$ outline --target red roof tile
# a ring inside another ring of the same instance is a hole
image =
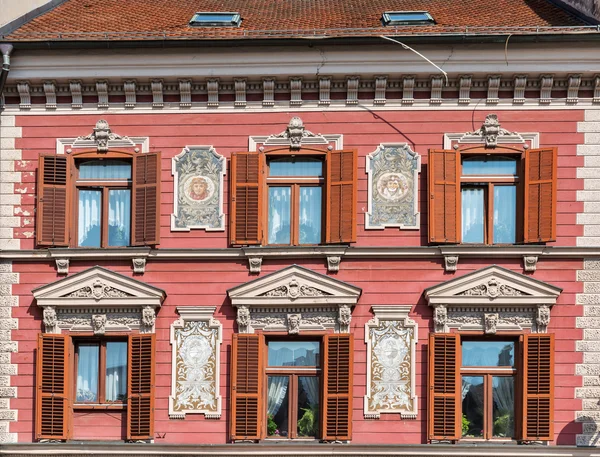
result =
[[[580,27],[586,25],[583,21],[545,0],[271,0],[68,0],[52,10],[35,18],[4,38],[9,41],[88,40],[130,40],[264,38],[323,36],[331,37],[342,36],[449,34],[460,33],[485,34],[508,33],[559,33],[562,27]],[[240,28],[220,27],[189,27],[188,22],[196,11],[216,11],[239,12],[243,20]],[[382,27],[381,18],[383,11],[424,11],[431,13],[437,24],[433,26],[416,26]]]

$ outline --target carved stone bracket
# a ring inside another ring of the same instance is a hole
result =
[[[58,258],[54,261],[56,262],[57,273],[63,275],[68,275],[69,269],[69,259],[65,258]]]
[[[187,414],[204,414],[206,419],[220,419],[222,398],[220,394],[220,356],[222,340],[222,324],[214,318],[215,306],[186,306],[176,308],[181,317],[171,325],[170,336],[170,342],[172,346],[172,371],[171,394],[169,398],[169,418],[174,419],[184,419]]]
[[[375,317],[365,325],[365,341],[367,345],[367,392],[364,398],[364,419],[379,419],[381,414],[390,413],[399,413],[403,419],[416,419],[418,410],[418,399],[416,393],[416,346],[418,338],[418,327],[416,322],[409,318],[410,305],[372,306]]]
[[[525,255],[527,256],[523,256],[523,259],[524,271],[528,272],[532,272],[536,271],[538,259],[538,256],[531,256]]]
[[[89,143],[94,144],[98,152],[108,152],[109,148],[109,142],[113,142],[119,140],[119,143],[125,143],[126,146],[135,146],[135,143],[127,137],[123,137],[112,132],[107,121],[103,120],[98,120],[92,133],[86,136],[81,136],[77,138],[73,144],[73,147],[78,147],[78,143],[86,142],[89,148]]]
[[[300,117],[293,117],[284,131],[280,133],[267,136],[251,136],[249,139],[249,150],[253,151],[257,150],[257,145],[261,144],[264,146],[288,146],[292,149],[295,150],[305,146],[320,145],[327,145],[333,149],[343,149],[343,135],[329,135],[315,134],[306,129]]]
[[[263,258],[260,256],[251,256],[248,258],[250,274],[251,273],[260,273],[261,271],[262,262]]]
[[[134,258],[132,259],[133,269],[134,273],[141,274],[145,273],[146,262],[146,258],[142,257],[140,258]]]
[[[341,260],[341,256],[327,256],[327,263],[328,271],[331,272],[338,272],[340,267]]]
[[[459,255],[447,255],[445,256],[444,257],[444,263],[445,271],[452,272],[458,271],[457,270],[458,263],[459,259]]]
[[[57,315],[55,307],[50,306],[43,309],[43,322],[45,327],[44,332],[54,334],[59,333]]]

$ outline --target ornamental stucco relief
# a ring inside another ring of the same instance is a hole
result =
[[[171,338],[173,363],[171,396],[169,398],[169,417],[174,418],[184,418],[187,413],[202,413],[208,418],[219,419],[221,414],[221,397],[219,393],[219,356],[222,327],[220,323],[212,317],[215,307],[177,307],[182,317],[171,326]]]
[[[399,413],[402,418],[416,418],[417,412],[417,398],[415,392],[415,355],[417,324],[408,318],[409,306],[373,306],[375,318],[365,325],[365,339],[368,347],[367,352],[367,394],[364,399],[364,416],[368,419],[379,418],[381,413]]]

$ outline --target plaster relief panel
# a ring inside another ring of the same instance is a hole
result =
[[[410,305],[398,306],[373,306],[374,318],[365,325],[365,340],[367,344],[367,394],[364,398],[364,415],[366,419],[378,419],[382,413],[399,413],[402,418],[417,418],[417,398],[415,389],[417,324],[408,317]]]
[[[189,413],[204,414],[206,418],[219,419],[221,415],[221,398],[219,390],[220,360],[219,356],[222,339],[222,324],[212,317],[216,307],[178,307],[177,310],[181,317],[172,324],[170,341],[172,346],[172,387],[169,399],[169,418],[182,419]]]
[[[365,229],[382,229],[386,227],[397,227],[401,229],[418,229],[420,224],[418,208],[418,177],[421,167],[420,156],[411,150],[407,143],[398,144],[382,144],[371,154],[366,157],[366,171],[368,175],[368,211],[365,216]]]
[[[172,159],[172,173],[174,177],[174,212],[171,217],[171,231],[188,231],[192,229],[204,229],[208,231],[223,231],[225,227],[225,216],[223,212],[223,177],[226,173],[226,160],[210,146],[189,146]]]

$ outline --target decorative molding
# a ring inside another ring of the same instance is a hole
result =
[[[452,329],[481,331],[487,333],[493,333],[503,330],[516,330],[521,331],[525,329],[540,333],[546,332],[550,317],[550,307],[554,305],[562,289],[501,267],[494,265],[445,282],[425,290],[425,298],[434,309],[434,326],[436,332],[447,333]]]
[[[405,76],[403,79],[403,86],[402,105],[411,105],[415,102],[414,97],[415,76]]]
[[[527,75],[518,75],[514,77],[514,87],[513,100],[513,104],[525,104],[525,90],[527,82]]]
[[[109,109],[108,86],[108,80],[100,80],[96,82],[96,90],[98,97],[98,109]]]
[[[31,105],[30,86],[28,81],[17,81],[17,88],[20,100],[19,105],[20,110],[27,110],[31,109]]]
[[[171,393],[169,397],[169,418],[174,419],[184,419],[187,414],[204,414],[207,419],[220,419],[222,399],[220,392],[220,356],[222,340],[222,325],[214,316],[215,306],[182,306],[175,308],[180,316],[170,327],[170,342],[172,346],[172,370]]]
[[[121,142],[129,143],[132,147],[136,144],[127,137],[123,137],[117,134],[112,132],[107,121],[101,119],[97,121],[92,133],[86,136],[81,136],[76,139],[72,146],[73,147],[78,147],[76,143],[84,142],[89,143],[93,143],[99,153],[108,152],[110,147],[109,143],[110,141],[114,142],[117,140],[121,140]]]
[[[136,80],[127,80],[123,82],[123,89],[125,93],[125,109],[133,109],[136,105]]]
[[[299,332],[332,330],[342,333],[348,333],[350,329],[351,309],[357,302],[362,290],[343,282],[296,265],[294,265],[227,290],[232,304],[237,310],[238,333],[253,333],[257,330],[287,332],[291,329]],[[294,316],[291,323],[289,321],[290,314]]]
[[[72,109],[81,109],[83,106],[82,88],[82,84],[80,80],[73,80],[69,82],[69,87],[71,95],[72,101],[71,105]]]
[[[179,90],[180,100],[179,104],[180,108],[188,108],[192,106],[191,92],[192,90],[192,79],[180,79],[178,82],[179,86]]]
[[[442,103],[443,78],[436,75],[431,77],[431,87],[430,104],[434,105],[438,105]]]
[[[523,260],[524,270],[526,272],[535,272],[537,268],[538,256],[529,256],[525,255],[527,256],[523,256]]]
[[[489,104],[499,104],[499,90],[501,79],[501,75],[489,75],[488,78],[488,89],[486,103]]]
[[[275,103],[274,99],[275,85],[275,78],[264,78],[263,81],[263,100],[262,105],[266,107],[273,107]]]
[[[302,106],[302,97],[301,99],[302,91],[302,78],[295,77],[297,78],[290,78],[290,106]]]
[[[375,91],[374,102],[373,100],[374,105],[385,105],[386,101],[387,76],[375,76]]]
[[[145,257],[137,257],[132,259],[133,271],[133,272],[137,274],[141,274],[145,273],[146,264],[147,260]]]
[[[540,98],[539,102],[542,104],[550,104],[552,100],[552,91],[554,80],[554,75],[542,75],[540,78]]]
[[[381,143],[375,151],[366,157],[366,172],[368,176],[368,210],[365,216],[365,229],[382,229],[386,227],[397,227],[401,229],[418,229],[420,225],[420,216],[418,202],[418,176],[421,170],[421,156],[414,152],[407,143]]]
[[[223,209],[224,177],[226,173],[226,159],[222,156],[211,146],[186,146],[181,153],[172,158],[172,174],[174,178],[174,211],[171,217],[171,231],[189,231],[193,229],[203,229],[207,231],[225,231],[225,215]]]
[[[163,79],[152,79],[151,82],[151,88],[153,100],[152,105],[153,108],[164,108],[163,91]]]
[[[214,78],[212,79],[208,79],[206,84],[208,96],[207,107],[212,108],[210,107],[215,107],[215,108],[219,106],[219,80]]]
[[[58,275],[59,274],[64,275],[68,275],[69,269],[69,259],[63,258],[56,258],[55,261]]]
[[[457,271],[458,262],[459,260],[459,256],[457,255],[447,255],[445,256],[444,257],[444,265],[445,271],[449,272],[453,272]]]
[[[460,77],[460,82],[459,97],[458,104],[469,104],[471,101],[470,94],[472,83],[472,75],[464,75]]]
[[[331,77],[319,77],[319,105],[323,105],[326,106],[330,105],[331,101],[330,95],[331,85]]]
[[[341,260],[341,256],[327,256],[327,268],[329,272],[338,272],[340,268]]]
[[[366,394],[364,398],[364,419],[379,419],[381,414],[399,413],[403,419],[416,419],[418,412],[418,399],[416,393],[416,346],[418,338],[418,327],[416,322],[408,317],[412,305],[388,305],[384,306],[372,306],[372,310],[375,316],[365,326],[365,342],[367,346],[367,381]]]
[[[246,79],[239,78],[234,79],[235,97],[234,106],[239,107],[245,107],[247,102],[246,101]]]
[[[497,114],[488,114],[479,129],[475,131],[463,133],[448,133],[444,134],[444,149],[450,149],[456,144],[485,144],[486,147],[493,148],[501,144],[523,144],[533,148],[539,147],[539,133],[525,133],[511,132],[501,127]]]
[[[579,100],[579,89],[581,84],[582,76],[580,73],[575,75],[569,75],[568,80],[568,89],[567,98],[566,102],[570,104],[577,104]]]
[[[351,76],[347,78],[347,94],[346,105],[358,105],[358,93],[360,78],[357,76]]]
[[[303,122],[300,117],[293,117],[284,131],[280,133],[266,137],[250,137],[249,146],[249,151],[255,151],[257,144],[262,144],[265,146],[288,146],[292,149],[299,149],[303,146],[314,145],[328,145],[333,141],[337,149],[338,144],[341,143],[341,135],[327,135],[315,134],[310,131],[305,129]]]
[[[249,258],[248,256],[249,269],[250,273],[259,273],[261,272],[262,260],[262,256],[250,256]]]
[[[155,310],[160,308],[165,297],[165,291],[97,266],[31,291],[39,306],[43,309],[45,332],[50,333],[61,333],[64,329],[73,332],[94,332],[98,334],[113,332],[137,330],[141,333],[154,333]]]
[[[54,81],[44,81],[43,85],[44,93],[46,98],[46,102],[45,107],[50,110],[55,110],[57,107],[56,86]]]

